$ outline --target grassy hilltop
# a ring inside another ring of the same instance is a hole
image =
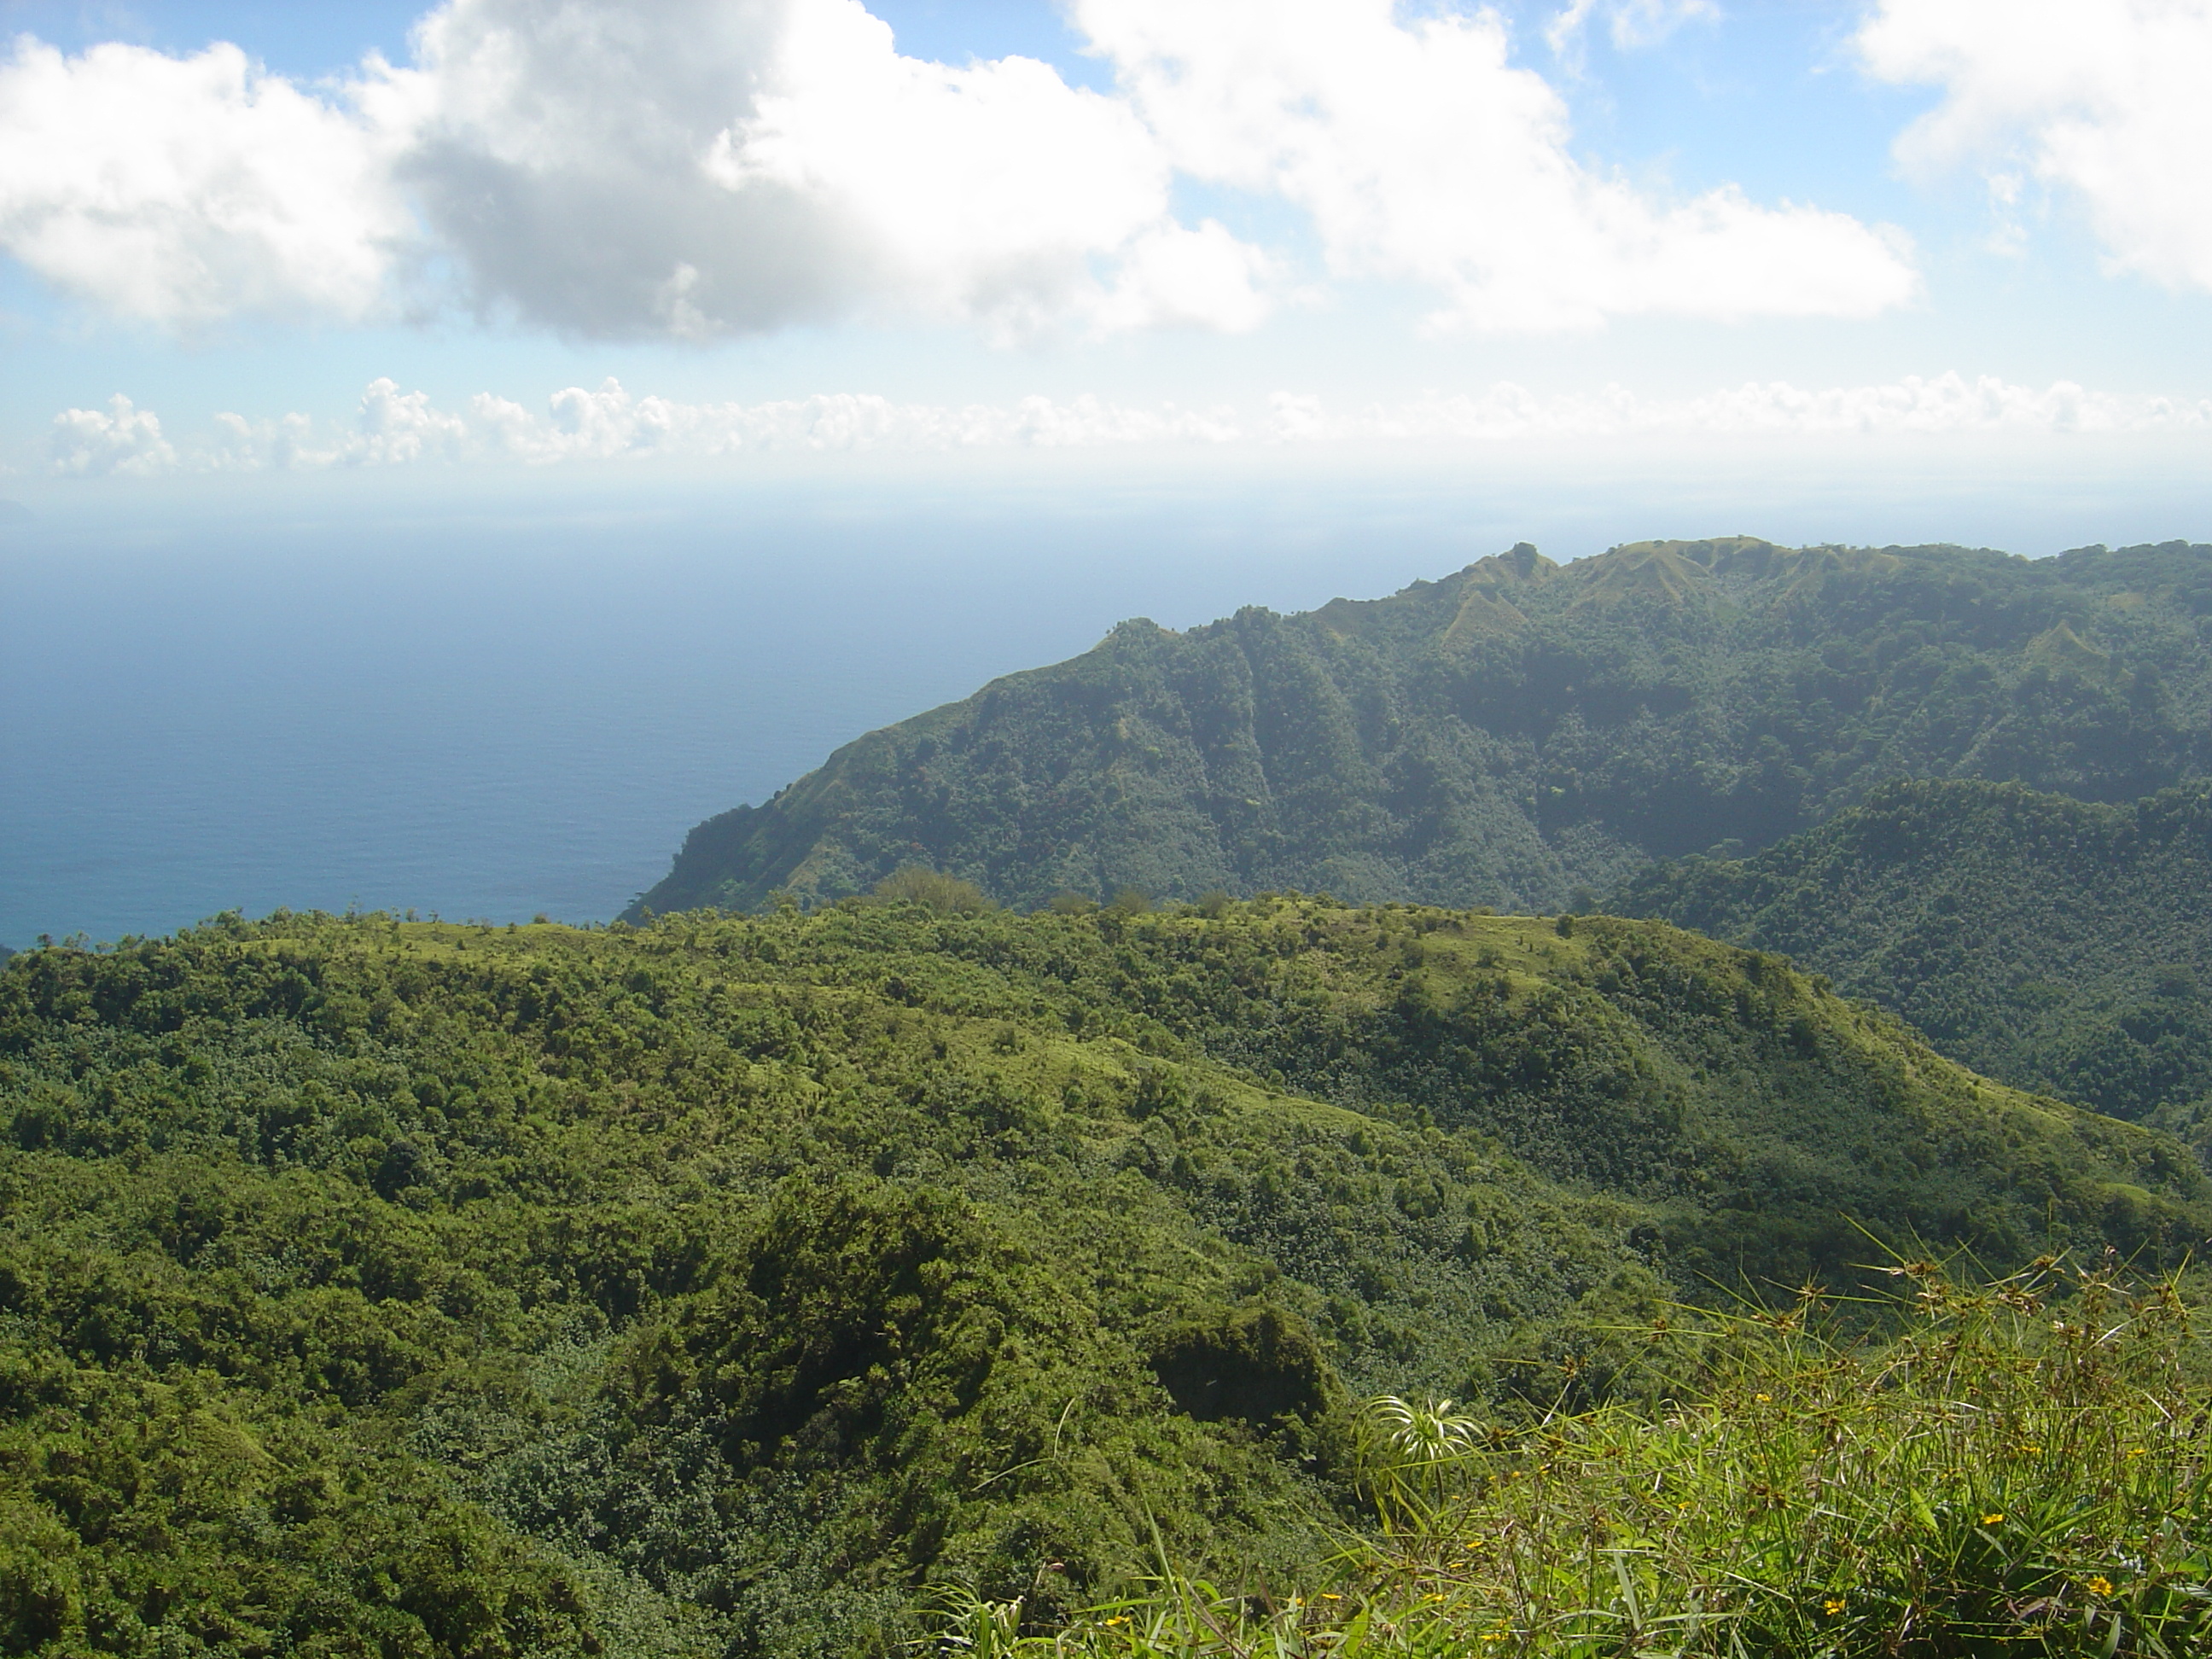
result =
[[[1182,634],[1128,622],[1083,657],[996,681],[969,698],[862,737],[763,805],[738,807],[694,829],[665,878],[632,911],[757,908],[781,889],[809,902],[859,891],[912,861],[951,872],[1024,908],[1065,890],[1104,898],[1127,885],[1169,897],[1293,888],[1355,898],[1551,910],[1609,889],[1653,858],[1758,848],[1821,823],[1893,776],[2008,781],[2088,801],[2125,802],[2212,774],[2212,547],[2173,544],[2032,560],[1958,548],[1784,549],[1749,538],[1636,544],[1560,567],[1525,545],[1384,599],[1284,617],[1257,608]]]
[[[1780,960],[1644,922],[1553,921],[1279,897],[1151,914],[964,911],[884,902],[591,932],[281,915],[97,951],[29,951],[0,970],[0,1623],[9,1653],[502,1655],[877,1652],[910,1635],[935,1586],[958,1586],[1058,1619],[1172,1559],[1231,1585],[1318,1581],[1327,1555],[1376,1519],[1363,1395],[1451,1395],[1502,1431],[1609,1398],[1644,1398],[1684,1364],[1672,1303],[1857,1285],[1881,1240],[1969,1245],[1999,1267],[2065,1249],[2173,1261],[2212,1231],[2206,1177],[2172,1140],[1978,1079]]]

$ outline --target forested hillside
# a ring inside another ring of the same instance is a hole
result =
[[[1172,1558],[1231,1583],[1297,1583],[1364,1514],[1346,1465],[1351,1396],[1386,1388],[1453,1395],[1499,1422],[1648,1386],[1672,1364],[1680,1298],[1853,1282],[1883,1241],[1970,1244],[1993,1265],[2108,1243],[2146,1265],[2177,1260],[2212,1229],[2206,1177],[2171,1139],[1983,1082],[1782,962],[1645,922],[1534,920],[1269,897],[1196,908],[1013,914],[883,902],[584,932],[283,915],[99,951],[41,948],[0,969],[0,1636],[9,1653],[460,1655],[872,1653],[906,1638],[931,1585],[963,1584],[1049,1620]]]
[[[1738,944],[1782,952],[1905,1018],[1946,1054],[2017,1087],[2051,1092],[2122,1117],[2143,1120],[2162,1107],[2177,1127],[2202,1118],[2212,1079],[2212,797],[2200,786],[2116,806],[2088,804],[2006,784],[1900,781],[1882,787],[1863,805],[1747,860],[1688,859],[1658,866],[1631,880],[1612,900],[1626,914],[1657,916]]]
[[[2125,802],[2212,774],[2212,548],[2176,543],[2034,560],[1955,548],[1790,549],[1735,539],[1639,544],[1560,567],[1526,546],[1390,597],[1286,617],[1256,609],[1182,634],[1129,622],[1082,658],[996,681],[973,697],[859,738],[763,805],[738,807],[693,830],[667,878],[632,911],[757,908],[781,889],[808,902],[858,890],[910,861],[954,872],[1023,908],[1066,890],[1103,899],[1127,886],[1176,897],[1291,889],[1347,896],[1547,910],[1583,904],[1654,858],[1760,848],[1825,821],[1889,777],[1972,777],[2101,802]]]

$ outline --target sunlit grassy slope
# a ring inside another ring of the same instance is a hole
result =
[[[1680,1355],[1641,1336],[1670,1302],[1856,1285],[1878,1240],[1967,1244],[1997,1265],[2066,1247],[2166,1261],[2212,1231],[2204,1176],[2170,1139],[1983,1081],[1780,962],[1648,923],[1556,921],[1273,897],[1162,913],[951,914],[907,902],[580,932],[277,915],[100,952],[34,951],[0,972],[0,1637],[11,1653],[808,1653],[879,1650],[909,1635],[933,1585],[957,1584],[1057,1619],[1171,1559],[1228,1583],[1313,1582],[1363,1508],[1358,1396],[1451,1395],[1500,1425],[1656,1388]]]
[[[1132,1595],[1038,1630],[1023,1598],[945,1597],[935,1650],[970,1659],[1250,1658],[1439,1659],[1479,1652],[1524,1659],[1929,1659],[2008,1653],[2051,1659],[2188,1658],[2212,1645],[2212,1484],[2205,1477],[2208,1392],[2191,1308],[2170,1282],[2132,1282],[2114,1265],[2041,1263],[1996,1282],[1963,1282],[1927,1260],[1899,1261],[1887,1340],[1839,1338],[1823,1299],[1705,1322],[1693,1334],[1656,1319],[1645,1340],[1686,1349],[1670,1390],[1504,1430],[1439,1401],[1380,1397],[1364,1404],[1352,1454],[1372,1519],[1318,1577],[1286,1589],[1231,1591],[1164,1564]]]

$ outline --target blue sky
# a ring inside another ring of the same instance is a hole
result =
[[[733,478],[826,453],[848,482],[933,456],[958,466],[1074,468],[1066,485],[1152,469],[1524,468],[1548,489],[1583,470],[1771,473],[1770,450],[1817,500],[1917,486],[1931,465],[1985,479],[1993,526],[2044,489],[2056,514],[2209,535],[2201,478],[2212,421],[2212,185],[2203,179],[2212,6],[2201,0],[1882,0],[1877,4],[1597,0],[1486,9],[1377,0],[876,1],[877,31],[854,0],[455,0],[449,6],[0,3],[0,490],[46,515],[216,472],[245,493],[368,468],[406,490],[456,491],[497,473]]]

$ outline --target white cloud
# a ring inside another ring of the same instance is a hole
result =
[[[144,476],[172,470],[179,462],[177,452],[163,436],[159,419],[152,411],[137,410],[129,398],[117,393],[106,410],[71,408],[55,416],[49,435],[49,462],[55,473],[79,476],[120,473]]]
[[[1397,21],[1388,0],[1075,0],[1073,15],[1119,73],[1112,96],[1071,86],[1049,65],[1018,57],[954,66],[908,58],[859,0],[448,0],[418,23],[405,65],[369,59],[350,83],[314,93],[257,70],[228,46],[182,59],[112,45],[71,59],[27,39],[0,71],[0,245],[57,284],[118,313],[186,326],[238,312],[305,309],[349,319],[400,304],[403,283],[444,271],[477,309],[578,336],[700,337],[860,316],[958,321],[1000,339],[1180,325],[1252,328],[1291,280],[1285,257],[1172,210],[1178,173],[1285,199],[1310,217],[1331,270],[1440,289],[1443,325],[1486,329],[1585,328],[1619,314],[1866,316],[1910,296],[1914,275],[1891,240],[1848,217],[1799,205],[1758,206],[1732,189],[1668,204],[1573,158],[1563,103],[1539,74],[1510,64],[1505,25],[1490,10]],[[1620,40],[1642,40],[1707,9],[1707,0],[1608,0],[1600,9]]]
[[[1868,70],[1887,82],[1939,86],[1942,101],[1901,137],[1897,153],[1909,165],[1923,170],[1977,162],[1989,173],[2001,245],[2020,236],[2011,214],[2021,173],[2079,198],[2112,264],[2171,286],[2212,287],[2212,0],[1882,0],[1856,38]]]
[[[969,322],[1000,337],[1181,323],[1249,328],[1265,314],[1266,258],[1211,222],[1185,227],[1170,211],[1170,167],[1125,103],[1068,85],[1048,65],[1017,57],[953,68],[897,54],[890,28],[854,0],[450,0],[417,24],[407,65],[368,60],[353,82],[319,95],[258,69],[228,45],[185,58],[111,44],[72,58],[27,37],[0,69],[0,246],[56,285],[116,314],[183,326],[240,313],[307,311],[350,320],[397,304],[397,283],[440,256],[477,307],[575,335],[703,337],[863,315]]]
[[[132,46],[104,44],[74,59],[26,37],[0,63],[0,247],[56,287],[124,318],[189,325],[243,313],[315,313],[358,319],[380,303],[409,218],[388,174],[389,146],[370,125],[252,66],[237,47],[220,45],[181,59]]]
[[[1541,76],[1510,64],[1507,26],[1493,10],[1398,21],[1387,0],[1073,0],[1073,16],[1115,64],[1134,103],[1181,169],[1205,180],[1286,198],[1309,214],[1335,272],[1409,280],[1441,291],[1447,302],[1431,320],[1444,327],[1527,331],[1594,327],[1612,316],[1650,313],[1732,319],[1759,315],[1869,315],[1910,298],[1917,279],[1895,241],[1847,216],[1803,206],[1760,207],[1731,187],[1671,205],[1582,166],[1571,153],[1565,105]]]

